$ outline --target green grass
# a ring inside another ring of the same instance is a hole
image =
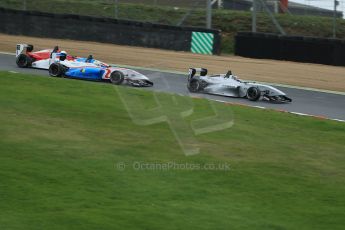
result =
[[[33,1],[27,1],[27,10],[34,10],[58,13],[67,13],[87,15],[107,17],[114,17],[114,8],[113,1],[107,0],[37,0]],[[120,2],[118,10],[119,18],[132,20],[143,21],[173,25],[177,25],[189,10],[188,8],[183,8],[175,9],[169,6],[135,4],[123,3]],[[213,12],[213,28],[222,30],[222,45],[221,49],[223,53],[233,53],[234,49],[234,35],[239,31],[251,31],[251,12],[224,10],[214,10]],[[332,18],[327,17],[284,15],[277,15],[277,19],[288,35],[297,35],[327,37],[332,37]],[[205,26],[205,10],[201,8],[196,8],[183,24],[187,26]],[[269,17],[265,14],[258,14],[258,32],[265,32],[278,33]],[[1,0],[0,7],[5,7],[18,9],[22,9],[22,0]],[[337,38],[345,39],[345,20],[341,19],[337,19]]]
[[[142,108],[152,109],[155,104],[151,91],[82,81],[0,72],[0,229],[150,229],[343,229],[345,216],[345,134],[345,125],[342,123],[238,106],[232,106],[216,103],[216,108],[233,120],[234,124],[231,128],[194,137],[201,154],[186,157],[180,147],[166,122],[149,125],[140,125],[133,122],[118,94],[125,93],[129,97],[143,98]],[[231,171],[176,170],[134,170],[131,166],[134,162],[161,163],[175,162],[195,164],[224,163],[231,165]],[[175,101],[193,103],[194,113],[185,119],[189,121],[211,115],[208,101],[175,96]],[[172,96],[162,93],[157,95],[164,104]],[[115,167],[120,162],[125,162],[128,167],[122,171]],[[172,106],[171,114],[177,111],[185,104]]]

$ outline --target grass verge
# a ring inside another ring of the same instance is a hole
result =
[[[82,81],[0,72],[0,219],[0,229],[200,229],[342,229],[344,217],[345,170],[344,139],[345,125],[341,123],[279,113],[273,111],[220,104],[214,105],[233,118],[234,124],[231,128],[195,136],[201,154],[185,157],[167,123],[163,122],[150,125],[141,125],[130,118],[119,93],[124,92],[143,101],[143,108],[152,109],[156,103],[150,91]],[[150,163],[201,164],[230,164],[230,170],[187,170],[183,169],[155,170],[146,169],[136,170],[133,166],[135,162]],[[194,113],[185,118],[189,121],[211,116],[209,102],[202,99],[192,99]],[[118,168],[118,163],[126,163],[126,168]],[[166,94],[157,94],[161,98],[171,98]],[[178,110],[181,106],[176,104],[173,111]],[[176,96],[177,101],[185,98]]]

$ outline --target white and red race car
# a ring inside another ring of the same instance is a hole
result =
[[[16,49],[16,64],[21,68],[31,67],[33,68],[46,69],[48,70],[51,63],[51,57],[52,53],[55,53],[60,52],[59,47],[55,45],[54,49],[47,49],[34,52],[33,51],[33,45],[23,44],[17,44]],[[78,57],[74,57],[68,54],[67,59],[68,60],[74,60]]]

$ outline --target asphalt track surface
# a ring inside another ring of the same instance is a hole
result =
[[[293,99],[292,103],[280,104],[275,104],[265,101],[260,101],[254,102],[241,98],[234,98],[203,94],[192,94],[194,96],[227,102],[244,104],[252,106],[255,106],[292,112],[324,117],[334,119],[345,120],[345,95],[342,95],[315,91],[299,89],[283,87],[276,87],[286,93],[289,97]],[[174,93],[182,95],[191,95],[186,88],[186,76],[179,74],[147,70],[139,70],[154,82],[154,86],[146,89]],[[49,76],[47,70],[27,69],[22,69],[17,67],[15,63],[15,56],[6,54],[0,54],[0,70],[4,70],[11,71]]]

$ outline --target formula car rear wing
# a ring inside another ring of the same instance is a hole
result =
[[[208,71],[207,69],[203,68],[189,68],[189,73],[188,78],[189,80],[193,78],[197,73],[200,76],[206,76]]]
[[[33,45],[25,44],[17,44],[16,47],[16,57],[17,57],[24,52],[32,52],[33,48]]]

